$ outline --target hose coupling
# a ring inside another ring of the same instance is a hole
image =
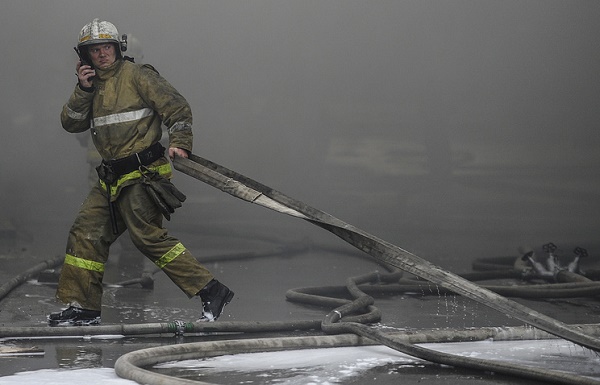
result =
[[[180,320],[177,320],[173,322],[175,336],[179,337],[184,335],[186,327],[186,323],[185,322]]]

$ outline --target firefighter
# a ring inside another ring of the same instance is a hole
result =
[[[176,156],[187,158],[192,149],[192,113],[187,100],[150,65],[135,64],[124,57],[126,39],[120,38],[116,28],[111,22],[95,19],[83,27],[79,35],[77,49],[81,59],[76,65],[77,84],[61,113],[62,126],[69,133],[79,133],[89,130],[94,144],[103,160],[97,168],[99,178],[82,205],[68,235],[65,259],[58,285],[56,297],[69,306],[65,310],[48,315],[49,325],[93,325],[101,323],[102,280],[110,246],[127,229],[134,245],[155,264],[189,297],[200,297],[203,304],[199,320],[215,321],[234,294],[193,257],[189,250],[177,239],[168,234],[162,223],[185,198],[169,181],[172,175],[171,165],[165,154],[165,149],[160,143],[163,123],[167,128],[169,143],[166,153],[172,160]]]

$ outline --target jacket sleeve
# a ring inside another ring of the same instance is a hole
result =
[[[69,132],[74,133],[82,132],[88,130],[90,127],[92,104],[94,93],[84,91],[77,86],[76,86],[67,103],[63,107],[61,114],[61,122],[64,129]]]
[[[165,79],[150,65],[143,65],[139,70],[138,85],[140,94],[147,104],[151,106],[159,115],[163,124],[167,127],[169,136],[169,146],[174,147],[181,148],[191,152],[193,144],[192,121],[192,112],[189,104],[185,98]]]

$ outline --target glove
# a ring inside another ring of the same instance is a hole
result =
[[[186,196],[173,185],[168,179],[160,177],[156,182],[159,185],[156,189],[158,193],[168,206],[173,208],[173,209],[181,207],[183,202],[186,200]]]
[[[160,210],[164,217],[168,220],[170,220],[170,216],[175,210],[177,208],[181,207],[186,198],[186,196],[180,191],[167,179],[161,176],[157,173],[150,175],[145,175],[143,183],[148,194]]]

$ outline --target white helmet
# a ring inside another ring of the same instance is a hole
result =
[[[117,28],[111,23],[107,21],[101,21],[96,17],[92,22],[85,25],[79,33],[78,43],[78,47],[107,42],[120,43]]]
[[[117,48],[118,56],[121,57],[121,52],[127,50],[127,39],[125,34],[120,40],[118,31],[114,24],[107,21],[101,21],[96,17],[92,22],[85,25],[80,31],[78,39],[78,48],[90,45],[102,43],[115,43]]]

